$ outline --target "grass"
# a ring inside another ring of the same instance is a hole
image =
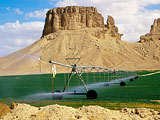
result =
[[[51,75],[49,74],[44,74],[40,75],[33,75],[11,76],[4,76],[0,77],[0,83],[1,81],[0,88],[0,102],[9,104],[11,101],[22,102],[28,103],[35,106],[43,106],[51,104],[58,104],[70,106],[75,107],[79,107],[84,105],[88,106],[89,105],[97,105],[113,109],[120,109],[124,107],[143,107],[156,109],[160,109],[160,104],[156,102],[150,101],[153,100],[160,100],[160,93],[159,95],[160,87],[160,74],[156,74],[149,76],[139,77],[136,81],[135,79],[133,83],[128,81],[126,86],[122,87],[119,85],[103,86],[95,88],[98,94],[98,98],[95,100],[88,100],[87,101],[86,96],[67,96],[62,100],[58,100],[44,99],[42,100],[26,99],[25,95],[26,96],[33,94],[40,93],[38,92],[45,93],[51,93],[52,90],[51,85]],[[57,74],[53,84],[54,84],[54,90],[63,90],[64,85],[66,81],[65,78],[67,79],[69,75],[70,74]],[[88,75],[84,73],[83,77],[86,83],[90,84],[91,83],[95,80],[97,82],[104,82],[104,77],[103,73],[98,74],[94,75],[93,73]],[[69,88],[71,88],[68,90],[74,90],[73,87],[81,85],[82,84],[78,81],[76,76],[74,76],[71,81]],[[147,74],[156,71],[138,71],[136,72],[140,75]],[[123,73],[119,73],[119,75],[111,75],[111,73],[104,76],[107,78],[112,77],[116,77]],[[123,76],[125,75],[124,73]],[[94,79],[97,78],[99,79]]]

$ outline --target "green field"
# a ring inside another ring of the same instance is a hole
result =
[[[156,109],[160,109],[160,104],[156,102],[152,102],[151,100],[160,100],[160,74],[155,74],[150,76],[140,77],[136,80],[133,81],[135,82],[126,82],[126,86],[123,87],[118,84],[114,85],[106,86],[102,86],[93,88],[91,88],[96,90],[98,94],[98,98],[95,100],[88,100],[87,101],[86,96],[82,95],[80,96],[76,96],[70,95],[64,96],[62,100],[52,100],[51,94],[52,90],[51,81],[51,75],[49,74],[41,74],[37,75],[32,75],[10,76],[1,76],[0,79],[0,102],[9,104],[11,101],[28,103],[37,106],[42,106],[50,104],[60,104],[69,106],[78,107],[84,105],[99,105],[105,107],[114,109],[118,109],[122,107],[146,107]],[[103,72],[98,74],[94,75],[92,74],[83,74],[82,78],[83,77],[87,85],[93,83],[105,82],[104,77],[108,78],[109,80],[109,77],[115,77],[115,79],[121,75],[113,75],[109,74],[104,76]],[[68,78],[69,74],[57,74],[55,79],[53,83],[54,90],[63,90],[63,88],[67,78]],[[85,92],[85,90],[81,86],[79,90],[77,87],[82,85],[75,75],[71,80],[70,84],[67,88],[68,91],[74,91],[75,89],[79,91],[80,92]],[[138,71],[137,73],[140,75],[150,73],[155,71],[148,72],[150,71]],[[94,79],[95,75],[100,79]]]

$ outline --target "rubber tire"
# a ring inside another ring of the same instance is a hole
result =
[[[97,92],[94,90],[89,90],[86,95],[87,97],[87,99],[97,99]]]
[[[56,90],[53,92],[53,97],[52,95],[54,101],[55,100],[62,100],[63,96],[62,94],[56,95],[54,95],[54,93],[60,93],[62,91],[58,90]]]
[[[134,77],[134,79],[138,79],[139,76],[138,75]]]
[[[126,86],[126,83],[124,82],[120,82],[120,86]]]
[[[132,83],[134,81],[132,77],[130,80]]]

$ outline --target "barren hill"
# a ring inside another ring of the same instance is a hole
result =
[[[48,11],[44,28],[42,38],[26,48],[4,57],[0,58],[0,75],[9,74],[22,74],[39,73],[39,62],[37,58],[33,56],[41,57],[43,59],[51,59],[55,61],[63,63],[68,64],[65,58],[72,57],[81,57],[79,65],[90,65],[101,66],[113,69],[138,70],[147,69],[147,70],[160,69],[160,40],[144,40],[136,43],[126,42],[121,40],[122,34],[119,33],[114,21],[114,20],[110,15],[105,26],[103,16],[97,12],[96,8],[92,7],[86,7],[70,6],[63,8],[55,8]],[[46,62],[41,61],[42,72],[51,72],[51,65]],[[69,70],[62,67],[57,66],[57,72],[65,72]],[[156,30],[156,37],[160,37],[157,32]],[[160,30],[160,25],[155,28]],[[151,34],[154,34],[153,30]]]

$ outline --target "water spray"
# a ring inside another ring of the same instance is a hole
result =
[[[76,61],[74,63],[68,62],[70,64],[68,65],[51,60],[44,59],[44,58],[31,55],[25,55],[31,57],[39,61],[39,71],[41,74],[41,61],[44,61],[54,65],[57,65],[62,66],[67,68],[71,68],[71,71],[66,83],[65,82],[64,88],[62,91],[62,92],[58,90],[53,91],[53,80],[54,80],[53,76],[51,76],[52,98],[55,99],[62,99],[64,95],[86,95],[87,97],[87,99],[96,99],[97,97],[97,93],[94,89],[98,87],[104,86],[108,86],[114,84],[118,84],[122,86],[126,86],[125,82],[130,80],[131,81],[138,78],[138,75],[134,72],[119,70],[111,70],[107,68],[98,66],[77,66],[77,64],[80,59],[81,58],[66,58],[67,61],[72,60]],[[83,93],[81,90],[77,92],[76,90],[72,91],[73,92],[69,91],[66,92],[67,87],[68,87],[72,77],[76,75],[78,80],[81,82],[82,86],[76,87],[85,91]],[[93,78],[95,82],[95,73],[98,77],[98,74],[104,74],[103,79],[104,77],[104,81],[101,81],[101,76],[99,76],[100,81],[98,82],[100,83],[92,83],[88,84],[86,80],[83,79],[83,73],[84,75],[86,71],[89,73],[93,73]],[[93,72],[93,70],[95,71],[97,72]],[[105,74],[107,74],[106,76],[105,78]],[[101,72],[102,71],[104,72]]]
[[[83,79],[82,75],[84,72],[86,70],[91,69],[89,70],[95,69],[98,73],[101,70],[109,72],[111,72],[111,73],[116,75],[117,71],[115,70],[113,71],[107,68],[96,66],[77,66],[77,60],[76,62],[76,63],[68,65],[60,63],[55,61],[49,60],[43,60],[46,61],[49,63],[65,67],[70,68],[71,68],[71,71],[68,79],[61,94],[60,93],[60,91],[55,91],[55,93],[58,93],[60,94],[59,98],[61,98],[60,96],[63,95],[64,95],[63,93],[67,94],[68,95],[86,95],[87,97],[87,99],[96,99],[97,97],[97,92],[94,90],[90,88],[94,88],[98,86],[107,86],[111,84],[120,84],[121,86],[125,86],[125,82],[123,81],[127,81],[130,80],[130,81],[137,78],[138,77],[136,73],[134,72],[124,71],[120,70],[121,73],[127,73],[125,77],[125,78],[114,79],[113,77],[113,79],[114,81],[101,82],[99,83],[87,85],[86,84]],[[75,92],[66,92],[66,89],[70,82],[72,77],[74,76],[72,75],[77,75],[77,77],[81,82],[83,87],[86,92],[80,93],[82,92],[78,92],[78,93],[74,91]],[[71,58],[67,58],[67,60],[72,60],[72,59],[76,60],[78,59],[79,62],[79,58]],[[52,93],[53,91],[53,95],[54,97],[54,93],[53,90]],[[56,95],[58,94],[55,94]]]

